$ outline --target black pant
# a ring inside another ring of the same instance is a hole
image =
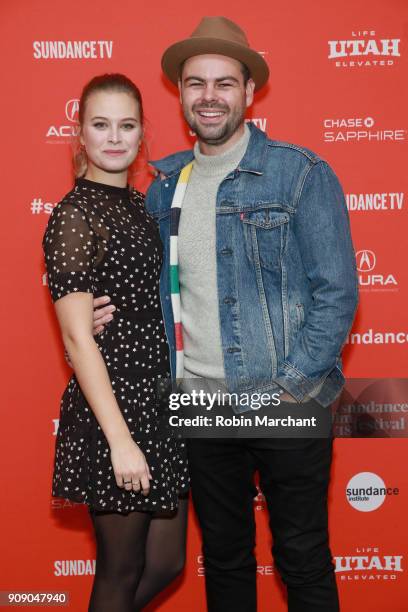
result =
[[[338,612],[339,607],[337,590],[328,542],[327,515],[327,492],[332,453],[332,439],[259,439],[192,439],[188,441],[188,449],[194,506],[202,529],[208,611],[213,612],[253,612],[257,610],[256,593],[255,524],[253,507],[256,490],[253,480],[254,470],[259,470],[261,489],[267,501],[273,538],[273,553],[275,565],[287,587],[289,612]],[[265,610],[274,610],[272,601]]]

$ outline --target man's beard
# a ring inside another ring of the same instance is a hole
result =
[[[207,144],[215,146],[219,146],[227,142],[242,124],[245,118],[246,107],[243,107],[230,114],[226,122],[218,126],[213,125],[203,126],[197,123],[194,116],[194,112],[198,107],[201,111],[206,109],[214,111],[229,112],[230,108],[225,105],[197,104],[193,105],[191,113],[184,108],[184,117],[191,129],[201,141]]]

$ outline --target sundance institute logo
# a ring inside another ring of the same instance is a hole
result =
[[[387,487],[382,479],[377,474],[369,472],[361,472],[352,477],[346,488],[346,497],[351,506],[357,510],[364,512],[368,512],[376,510],[384,503],[386,496],[395,495],[399,495],[399,489],[395,487]]]

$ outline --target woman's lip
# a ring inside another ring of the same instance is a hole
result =
[[[120,155],[125,153],[127,151],[123,150],[104,150],[104,153],[111,155]]]

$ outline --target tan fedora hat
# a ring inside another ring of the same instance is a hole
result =
[[[259,89],[267,82],[269,75],[269,68],[261,55],[249,47],[249,43],[243,30],[231,20],[221,16],[204,17],[189,38],[178,42],[170,46],[163,54],[161,64],[164,72],[171,82],[177,85],[180,67],[185,60],[193,56],[204,54],[219,54],[238,60],[247,66],[255,83],[255,90]]]

